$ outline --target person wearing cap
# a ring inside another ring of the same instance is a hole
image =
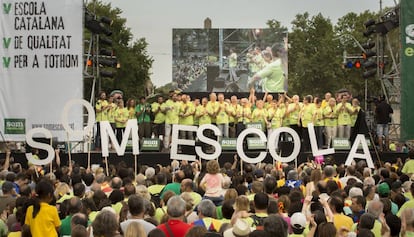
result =
[[[378,189],[377,187],[378,194],[380,198],[390,198],[390,193],[391,191],[389,186],[388,183],[384,183],[386,182],[379,184]],[[391,202],[391,211],[394,215],[398,212],[398,208],[397,204],[395,204],[392,200]]]
[[[290,219],[291,231],[292,229],[293,234],[290,234],[289,237],[302,237],[307,235],[306,231],[307,223],[306,217],[303,213],[299,212],[297,212],[293,214]]]
[[[233,228],[228,229],[223,233],[223,237],[248,237],[252,230],[252,229],[248,224],[247,222],[241,219],[237,219],[237,220],[233,226],[231,227]]]

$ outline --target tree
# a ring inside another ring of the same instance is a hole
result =
[[[98,0],[90,1],[86,8],[98,17],[105,16],[110,18],[114,21],[110,27],[112,34],[110,37],[113,43],[111,47],[121,67],[116,69],[116,76],[113,78],[101,78],[101,87],[103,91],[110,92],[116,89],[123,91],[125,99],[130,98],[137,98],[140,96],[144,95],[144,86],[146,81],[150,79],[150,71],[153,60],[147,53],[147,46],[148,44],[143,37],[132,42],[133,36],[129,28],[126,27],[126,19],[121,17],[122,10],[118,8],[113,8],[110,3],[104,4]],[[93,81],[90,79],[84,79],[84,98],[90,98],[90,95]],[[90,39],[90,32],[85,29],[84,39]],[[95,90],[96,95],[99,93]],[[88,49],[86,46],[85,51]]]
[[[332,24],[329,19],[325,18],[320,14],[312,17],[307,13],[297,15],[293,22],[293,31],[289,35],[289,43],[291,47],[289,51],[289,93],[303,95],[309,94],[321,96],[326,92],[335,90],[344,87],[346,84],[342,75],[340,66],[342,61],[342,50],[338,47],[339,43],[334,37],[334,33]]]

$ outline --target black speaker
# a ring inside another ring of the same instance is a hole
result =
[[[207,67],[207,91],[210,92],[213,90],[215,81],[218,76],[219,76],[220,70],[219,66],[217,65],[210,65],[208,66]]]

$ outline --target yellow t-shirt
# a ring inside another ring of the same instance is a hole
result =
[[[108,117],[107,110],[101,110],[108,105],[108,104],[107,100],[98,100],[95,106],[96,110],[96,121],[98,122],[103,121],[107,121],[108,119]],[[100,110],[99,112],[97,111]]]
[[[353,222],[352,218],[349,217],[345,215],[341,214],[334,214],[334,219],[333,217],[334,224],[338,232],[342,227],[345,227],[350,230],[351,230],[352,227],[354,223]]]
[[[57,208],[56,207],[43,202],[40,202],[40,209],[38,213],[35,218],[32,218],[33,210],[33,206],[28,207],[25,220],[25,224],[29,225],[31,233],[33,237],[40,237],[47,236],[49,237],[58,236],[57,229],[61,224],[58,214]]]

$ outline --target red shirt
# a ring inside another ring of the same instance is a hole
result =
[[[180,220],[169,220],[168,223],[172,233],[173,233],[174,237],[184,237],[187,232],[191,227],[191,225],[184,222]],[[165,233],[166,237],[173,237],[171,236],[170,236],[165,224],[161,224],[156,227],[160,229]]]

